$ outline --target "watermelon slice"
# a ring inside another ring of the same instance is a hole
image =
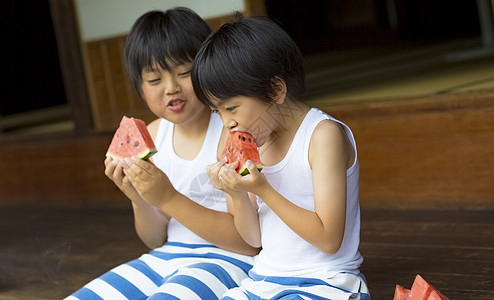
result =
[[[417,275],[412,286],[411,293],[411,299],[416,300],[414,299],[427,300],[450,300],[445,296],[440,293],[440,292],[427,282],[419,275]]]
[[[224,150],[223,151],[223,157],[227,157],[227,163],[233,163],[238,161],[239,163],[236,169],[236,172],[243,176],[249,174],[249,170],[247,168],[246,163],[249,159],[254,163],[259,171],[263,169],[260,158],[258,150],[257,145],[253,136],[246,132],[234,131],[229,134],[227,138]]]
[[[399,285],[396,285],[395,293],[393,300],[450,300],[447,297],[440,293],[440,292],[427,282],[419,275],[417,275],[413,283],[411,290],[404,288]]]
[[[130,157],[137,156],[142,159],[146,159],[153,155],[157,150],[150,134],[144,121],[135,118],[123,116],[119,127],[116,131],[106,154],[107,157],[111,157],[114,159],[121,160]]]
[[[396,285],[395,293],[394,296],[393,300],[409,300],[410,298],[410,293],[411,291],[399,285]]]

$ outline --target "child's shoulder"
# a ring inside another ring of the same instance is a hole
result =
[[[319,142],[330,142],[334,140],[337,140],[346,136],[344,129],[340,123],[334,120],[330,119],[326,119],[320,121],[315,128],[312,136],[311,140],[315,140]]]
[[[156,138],[160,123],[162,119],[160,118],[158,118],[150,122],[147,126],[147,128],[150,134],[154,141]]]
[[[351,162],[354,156],[353,152],[353,148],[345,132],[345,130],[341,124],[335,120],[327,119],[319,122],[315,129],[311,138],[309,150],[309,161],[313,162],[316,157],[322,157],[326,159],[329,156],[342,158],[345,161]]]

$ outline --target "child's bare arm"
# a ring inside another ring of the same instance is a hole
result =
[[[259,216],[257,213],[257,204],[255,203],[255,199],[251,199],[250,196],[256,196],[245,192],[236,193],[232,191],[228,191],[226,194],[226,199],[228,206],[228,211],[233,215],[235,226],[240,234],[247,243],[253,247],[257,248],[261,247],[261,230],[259,224]]]
[[[134,226],[139,237],[148,248],[153,249],[162,246],[166,241],[168,224],[170,217],[157,208],[146,203],[145,205],[139,204],[139,205],[132,201],[134,216]]]
[[[234,217],[234,223],[239,233],[248,244],[256,248],[261,247],[261,239],[259,219],[257,211],[258,207],[256,201],[256,196],[247,192],[242,189],[242,185],[237,184],[244,178],[235,171],[238,161],[231,164],[225,164],[226,158],[216,163],[208,166],[207,170],[209,178],[215,187],[224,191],[226,195],[227,205],[229,213]]]
[[[243,192],[238,193],[232,190],[229,190],[219,176],[220,171],[229,166],[229,169],[237,167],[237,163],[225,165],[227,159],[223,158],[222,160],[208,166],[207,169],[210,180],[215,187],[225,192],[228,212],[233,216],[235,227],[245,242],[254,247],[259,248],[261,244],[260,239],[260,232],[259,221],[257,213],[257,204],[254,195]],[[254,199],[251,198],[252,195]]]
[[[243,254],[252,255],[257,253],[258,249],[247,244],[240,235],[235,227],[232,215],[227,212],[222,212],[209,209],[193,201],[187,197],[176,191],[165,174],[151,162],[141,160],[137,158],[133,158],[126,161],[125,171],[133,185],[144,200],[174,218],[202,238],[221,248]]]

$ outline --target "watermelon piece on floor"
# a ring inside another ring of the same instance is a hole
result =
[[[413,283],[411,290],[404,288],[399,285],[396,285],[395,293],[393,300],[450,300],[447,297],[440,293],[440,292],[427,282],[419,275],[417,275]]]
[[[229,133],[226,142],[225,147],[223,151],[223,157],[227,157],[227,163],[233,163],[238,161],[239,163],[236,169],[236,172],[243,176],[244,176],[250,173],[246,166],[246,162],[250,160],[254,163],[259,171],[263,169],[260,158],[258,150],[257,145],[253,136],[246,132],[234,131]]]
[[[393,300],[409,300],[410,298],[410,290],[403,287],[399,285],[396,285],[395,292]]]
[[[148,158],[157,152],[155,145],[144,121],[131,117],[123,116],[118,129],[116,131],[106,154],[106,156],[118,160],[136,156],[142,159],[146,159]]]
[[[412,286],[411,291],[411,299],[414,300],[450,300],[448,298],[439,292],[439,291],[426,281],[419,275],[417,275]]]

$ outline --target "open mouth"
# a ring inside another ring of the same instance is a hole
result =
[[[182,100],[173,100],[168,103],[168,109],[175,112],[182,110],[185,106],[186,102]]]

